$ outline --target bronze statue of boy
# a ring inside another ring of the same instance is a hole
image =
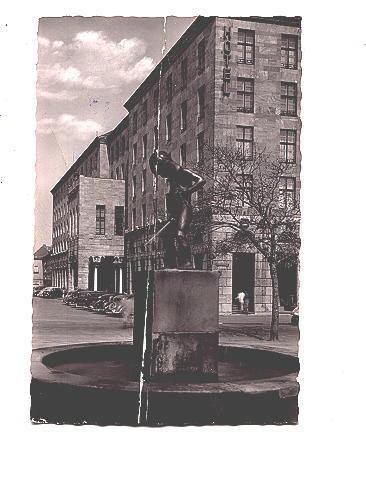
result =
[[[163,151],[155,151],[151,156],[149,161],[150,169],[154,175],[167,179],[169,186],[169,192],[166,199],[168,219],[170,224],[165,231],[164,239],[165,256],[164,263],[166,268],[191,269],[191,253],[187,238],[192,217],[191,195],[200,189],[205,185],[205,180],[194,172],[184,168],[180,165],[172,160],[170,154]]]

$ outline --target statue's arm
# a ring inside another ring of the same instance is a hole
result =
[[[191,194],[192,194],[198,190],[203,188],[206,182],[207,181],[197,174],[189,170],[185,169],[184,168],[185,173],[187,173],[191,176],[193,184],[191,186],[184,188],[183,189]]]

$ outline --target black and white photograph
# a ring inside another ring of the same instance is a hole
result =
[[[366,59],[365,6],[352,0],[346,3],[258,0],[255,4],[148,2],[131,3],[34,0],[29,4],[15,0],[2,6],[0,24],[1,69],[0,87],[1,317],[1,386],[2,492],[9,494],[172,494],[253,494],[290,495],[362,493],[363,473],[365,331],[363,322],[364,266],[364,134]]]
[[[37,142],[32,363],[31,418],[33,423],[149,426],[298,424],[299,259],[300,241],[301,138],[301,17],[272,16],[167,18],[86,17],[40,18],[38,32],[37,98]]]

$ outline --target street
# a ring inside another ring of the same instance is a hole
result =
[[[46,299],[35,297],[33,301],[33,336],[32,341],[33,349],[71,344],[107,342],[132,342],[132,328],[124,328],[121,319],[93,313],[89,311],[64,305],[60,299]],[[242,346],[274,350],[288,354],[297,355],[299,334],[298,328],[290,324],[290,315],[284,313],[280,317],[280,327],[279,334],[281,339],[277,342],[270,342],[266,340],[270,323],[270,315],[246,315],[237,314],[220,317],[220,344],[235,346]]]

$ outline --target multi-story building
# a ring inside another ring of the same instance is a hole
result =
[[[47,246],[44,244],[34,253],[33,272],[33,286],[38,287],[43,286],[43,287],[51,285],[51,275],[49,267],[49,262],[51,255],[51,247]]]
[[[125,150],[121,144],[127,141],[126,135],[129,120],[125,118],[113,131],[95,138],[88,147],[53,188],[53,231],[52,254],[52,285],[71,289],[76,287],[94,290],[107,290],[122,292],[124,287],[123,245],[124,241],[125,205],[124,160]]]
[[[163,267],[163,247],[160,238],[147,242],[159,226],[159,218],[164,218],[167,187],[163,179],[153,177],[147,160],[155,149],[167,151],[184,166],[210,159],[205,154],[205,144],[233,143],[240,146],[249,159],[255,145],[265,148],[292,164],[292,173],[280,180],[286,196],[297,195],[300,187],[300,146],[301,58],[300,43],[301,19],[281,17],[266,18],[254,17],[198,17],[156,67],[125,103],[129,115],[112,131],[95,139],[53,189],[54,203],[53,248],[53,284],[71,287],[108,288],[117,287],[133,292],[135,272]],[[193,246],[194,268],[220,271],[220,313],[231,313],[235,308],[235,296],[243,287],[249,295],[251,312],[263,312],[271,310],[271,282],[267,263],[255,249],[246,248],[218,259],[212,259],[205,247]],[[297,302],[297,267],[283,266],[279,271],[280,295],[283,301]],[[124,218],[124,232],[121,226]]]
[[[126,173],[127,181],[126,202],[128,229],[125,237],[130,289],[133,288],[134,275],[136,271],[163,266],[161,242],[145,243],[152,232],[160,211],[164,211],[167,188],[163,179],[154,180],[148,166],[148,159],[155,148],[170,152],[173,159],[184,165],[209,159],[204,156],[205,143],[231,143],[241,145],[248,157],[255,145],[284,156],[293,163],[292,176],[284,178],[286,194],[295,194],[299,190],[300,152],[300,121],[299,116],[301,96],[300,45],[301,18],[243,18],[199,17],[194,22],[124,105],[130,113],[129,128],[130,161]],[[249,293],[251,311],[260,312],[269,311],[271,307],[271,286],[269,268],[259,252],[247,248],[216,260],[210,260],[208,253],[195,248],[193,255],[195,267],[202,269],[217,269],[221,272],[220,283],[220,313],[230,313],[235,307],[235,296],[242,287]],[[283,265],[279,273],[280,289],[283,304],[296,303],[297,285],[297,268]]]

